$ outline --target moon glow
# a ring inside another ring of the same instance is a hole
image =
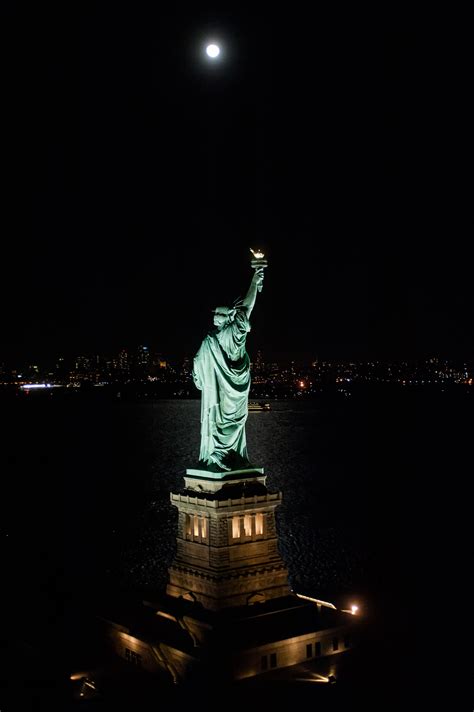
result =
[[[213,59],[217,57],[220,53],[220,49],[218,45],[214,44],[209,44],[206,48],[206,53],[209,57]]]

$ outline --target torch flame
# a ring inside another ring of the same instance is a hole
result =
[[[256,259],[261,259],[264,257],[264,253],[259,250],[258,250],[255,252],[251,247],[250,250],[253,255]]]

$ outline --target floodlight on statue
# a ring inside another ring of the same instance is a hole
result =
[[[268,262],[264,254],[260,249],[255,251],[250,247],[250,251],[254,257],[251,260],[251,265],[256,271],[261,269],[262,270],[268,266]],[[261,292],[263,288],[263,284],[261,282],[258,286],[258,291]],[[262,277],[263,279],[263,272],[261,272]]]

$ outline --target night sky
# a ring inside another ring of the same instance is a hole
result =
[[[251,275],[249,247],[262,247],[270,258],[263,291],[253,314],[249,351],[260,349],[268,356],[306,358],[414,358],[435,355],[472,359],[473,299],[469,227],[461,220],[461,207],[467,196],[463,153],[466,98],[457,69],[464,60],[448,44],[417,27],[372,32],[294,15],[256,16],[239,12],[176,14],[132,8],[97,11],[77,17],[4,11],[1,27],[3,82],[3,204],[1,361],[28,361],[90,353],[107,353],[144,343],[170,356],[194,355],[211,321],[210,309],[245,295]],[[207,37],[222,42],[223,60],[211,65],[201,53]]]

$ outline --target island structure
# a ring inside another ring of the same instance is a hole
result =
[[[184,488],[171,493],[171,502],[178,510],[176,554],[170,567],[166,593],[127,611],[102,618],[109,642],[116,653],[130,663],[156,673],[164,673],[175,683],[219,677],[220,681],[233,681],[279,673],[284,669],[290,675],[302,664],[314,663],[322,681],[330,682],[337,678],[335,660],[354,645],[354,618],[328,602],[295,594],[290,590],[287,568],[279,552],[275,512],[282,500],[282,493],[267,489],[264,468],[251,464],[247,450],[245,430],[250,384],[250,363],[246,348],[246,338],[250,328],[250,317],[263,282],[262,253],[251,262],[255,270],[246,298],[230,307],[218,307],[214,310],[213,327],[203,341],[194,360],[193,377],[201,394],[201,440],[198,463],[185,471]]]

